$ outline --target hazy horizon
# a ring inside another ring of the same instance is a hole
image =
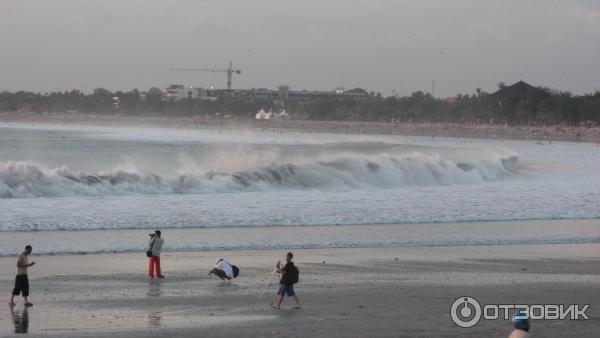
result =
[[[79,89],[87,92],[99,87],[115,90],[147,89],[154,86],[162,88],[174,83],[206,87],[213,84],[220,89],[225,87],[225,74],[170,72],[171,67],[225,68],[231,60],[243,73],[234,77],[233,88],[273,88],[284,83],[297,90],[306,89],[328,90],[341,86],[348,88],[359,87],[389,95],[394,91],[402,96],[418,90],[429,92],[435,79],[437,97],[475,92],[478,87],[490,92],[495,90],[498,82],[512,83],[523,80],[532,84],[580,94],[593,92],[600,88],[600,70],[596,60],[600,52],[600,3],[588,0],[564,1],[477,1],[473,0],[441,1],[298,1],[186,0],[164,1],[30,1],[0,0],[0,43],[3,47],[3,57],[0,63],[0,90],[49,91]]]

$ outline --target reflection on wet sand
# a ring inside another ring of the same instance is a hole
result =
[[[147,294],[148,297],[152,297],[159,298],[162,293],[161,287],[161,283],[159,280],[155,280],[153,279],[149,281],[149,288]]]
[[[19,311],[12,307],[11,308],[11,315],[14,326],[14,334],[21,334],[28,333],[29,321],[28,312],[28,308],[26,307]]]
[[[147,293],[147,297],[158,298],[162,293],[160,280],[155,280],[153,279],[149,281],[149,288]],[[157,328],[161,327],[162,316],[161,312],[157,311],[153,311],[148,314],[148,326],[152,328]]]
[[[161,312],[153,312],[148,315],[148,326],[154,328],[162,327],[161,326],[162,316]]]

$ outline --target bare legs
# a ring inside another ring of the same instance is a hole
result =
[[[15,295],[12,292],[8,303],[10,306],[14,306],[15,305],[14,298]],[[27,296],[23,296],[24,301],[24,305],[27,306],[32,306],[33,304],[28,301],[28,297]]]
[[[280,308],[281,305],[284,299],[284,294],[281,295],[280,294],[277,300],[276,307],[276,308]],[[300,308],[300,304],[299,299],[296,295],[292,296],[292,297],[296,305],[295,308],[298,309]]]

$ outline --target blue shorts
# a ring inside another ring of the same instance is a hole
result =
[[[280,287],[277,293],[277,295],[281,295],[282,296],[286,295],[289,297],[295,296],[294,287],[293,289],[293,284],[280,284]]]

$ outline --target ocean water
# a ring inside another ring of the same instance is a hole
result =
[[[541,145],[531,142],[306,133],[236,130],[208,130],[9,124],[0,126],[0,255],[14,254],[28,241],[42,254],[107,252],[143,250],[149,229],[161,228],[168,239],[166,250],[217,250],[221,249],[323,247],[569,243],[600,243],[600,230],[595,222],[555,223],[542,220],[594,220],[600,218],[600,147],[590,144],[558,143]],[[541,220],[534,223],[490,225],[472,221]]]

